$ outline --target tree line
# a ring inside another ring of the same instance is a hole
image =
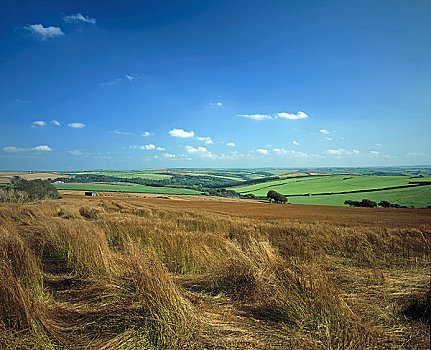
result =
[[[403,206],[396,203],[391,203],[387,201],[382,201],[378,203],[375,202],[368,199],[362,199],[362,201],[345,200],[344,204],[348,205],[351,207],[367,207],[374,208],[378,206],[385,208],[408,208],[407,206]]]

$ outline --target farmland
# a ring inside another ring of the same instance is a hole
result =
[[[45,179],[49,177],[53,181],[56,188],[62,191],[88,191],[130,193],[143,193],[167,195],[206,195],[236,198],[264,199],[269,189],[288,196],[288,203],[302,204],[343,206],[345,200],[360,200],[367,198],[378,203],[384,201],[410,207],[425,208],[431,205],[431,170],[426,168],[358,168],[286,169],[178,169],[151,169],[127,171],[119,171],[103,170],[49,173],[19,173],[23,176],[31,178],[38,176]],[[3,173],[4,183],[9,182],[12,173]]]
[[[426,209],[379,209],[271,204],[255,202],[186,201],[154,199],[66,197],[62,199],[23,204],[0,204],[0,348],[13,349],[181,349],[333,349],[428,349],[430,332],[423,306],[430,289],[431,239],[431,211]],[[410,313],[413,304],[419,311]]]
[[[74,183],[70,184],[54,184],[55,187],[60,190],[68,190],[91,191],[118,192],[137,193],[145,193],[168,194],[200,195],[200,192],[191,189],[183,188],[152,187],[143,185],[131,184],[126,185],[124,184],[98,183],[80,184],[78,183]]]

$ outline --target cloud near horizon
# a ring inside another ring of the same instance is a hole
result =
[[[169,131],[170,136],[174,137],[185,138],[190,138],[194,137],[195,134],[194,131],[186,131],[182,129],[175,129],[175,128]]]
[[[32,34],[39,37],[43,40],[45,40],[49,38],[53,38],[63,36],[65,35],[61,28],[52,26],[45,27],[41,24],[31,24],[33,25],[28,25],[23,28],[28,31]]]

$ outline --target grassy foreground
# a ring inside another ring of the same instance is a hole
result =
[[[430,266],[431,215],[429,210],[395,210],[356,208],[338,208],[251,203],[201,202],[124,199],[65,199],[25,204],[0,204],[0,348],[16,349],[338,349],[429,348],[429,327],[420,312],[407,312],[415,305],[422,306],[429,288]]]

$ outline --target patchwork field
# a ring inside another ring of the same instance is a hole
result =
[[[318,175],[298,178],[287,178],[280,180],[270,181],[254,185],[234,187],[233,189],[242,194],[252,193],[257,196],[265,196],[270,189],[281,193],[289,197],[289,202],[297,204],[338,205],[344,205],[344,200],[360,200],[366,198],[378,202],[384,200],[404,205],[419,207],[426,207],[431,204],[431,176],[424,176],[420,178],[413,178],[409,176],[353,175],[333,175],[319,176]],[[356,193],[338,194],[341,192],[360,192]],[[417,186],[418,183],[425,184],[424,186]],[[405,187],[403,188],[393,188],[395,187]]]
[[[183,188],[157,187],[134,184],[129,184],[93,183],[72,183],[68,184],[54,184],[55,187],[60,190],[68,190],[91,191],[118,192],[137,193],[146,193],[169,194],[199,195],[201,192],[195,190]]]
[[[430,349],[429,328],[431,209],[380,209],[272,204],[249,201],[205,201],[125,198],[66,197],[62,199],[23,204],[0,204],[0,348],[11,349],[340,349]]]

